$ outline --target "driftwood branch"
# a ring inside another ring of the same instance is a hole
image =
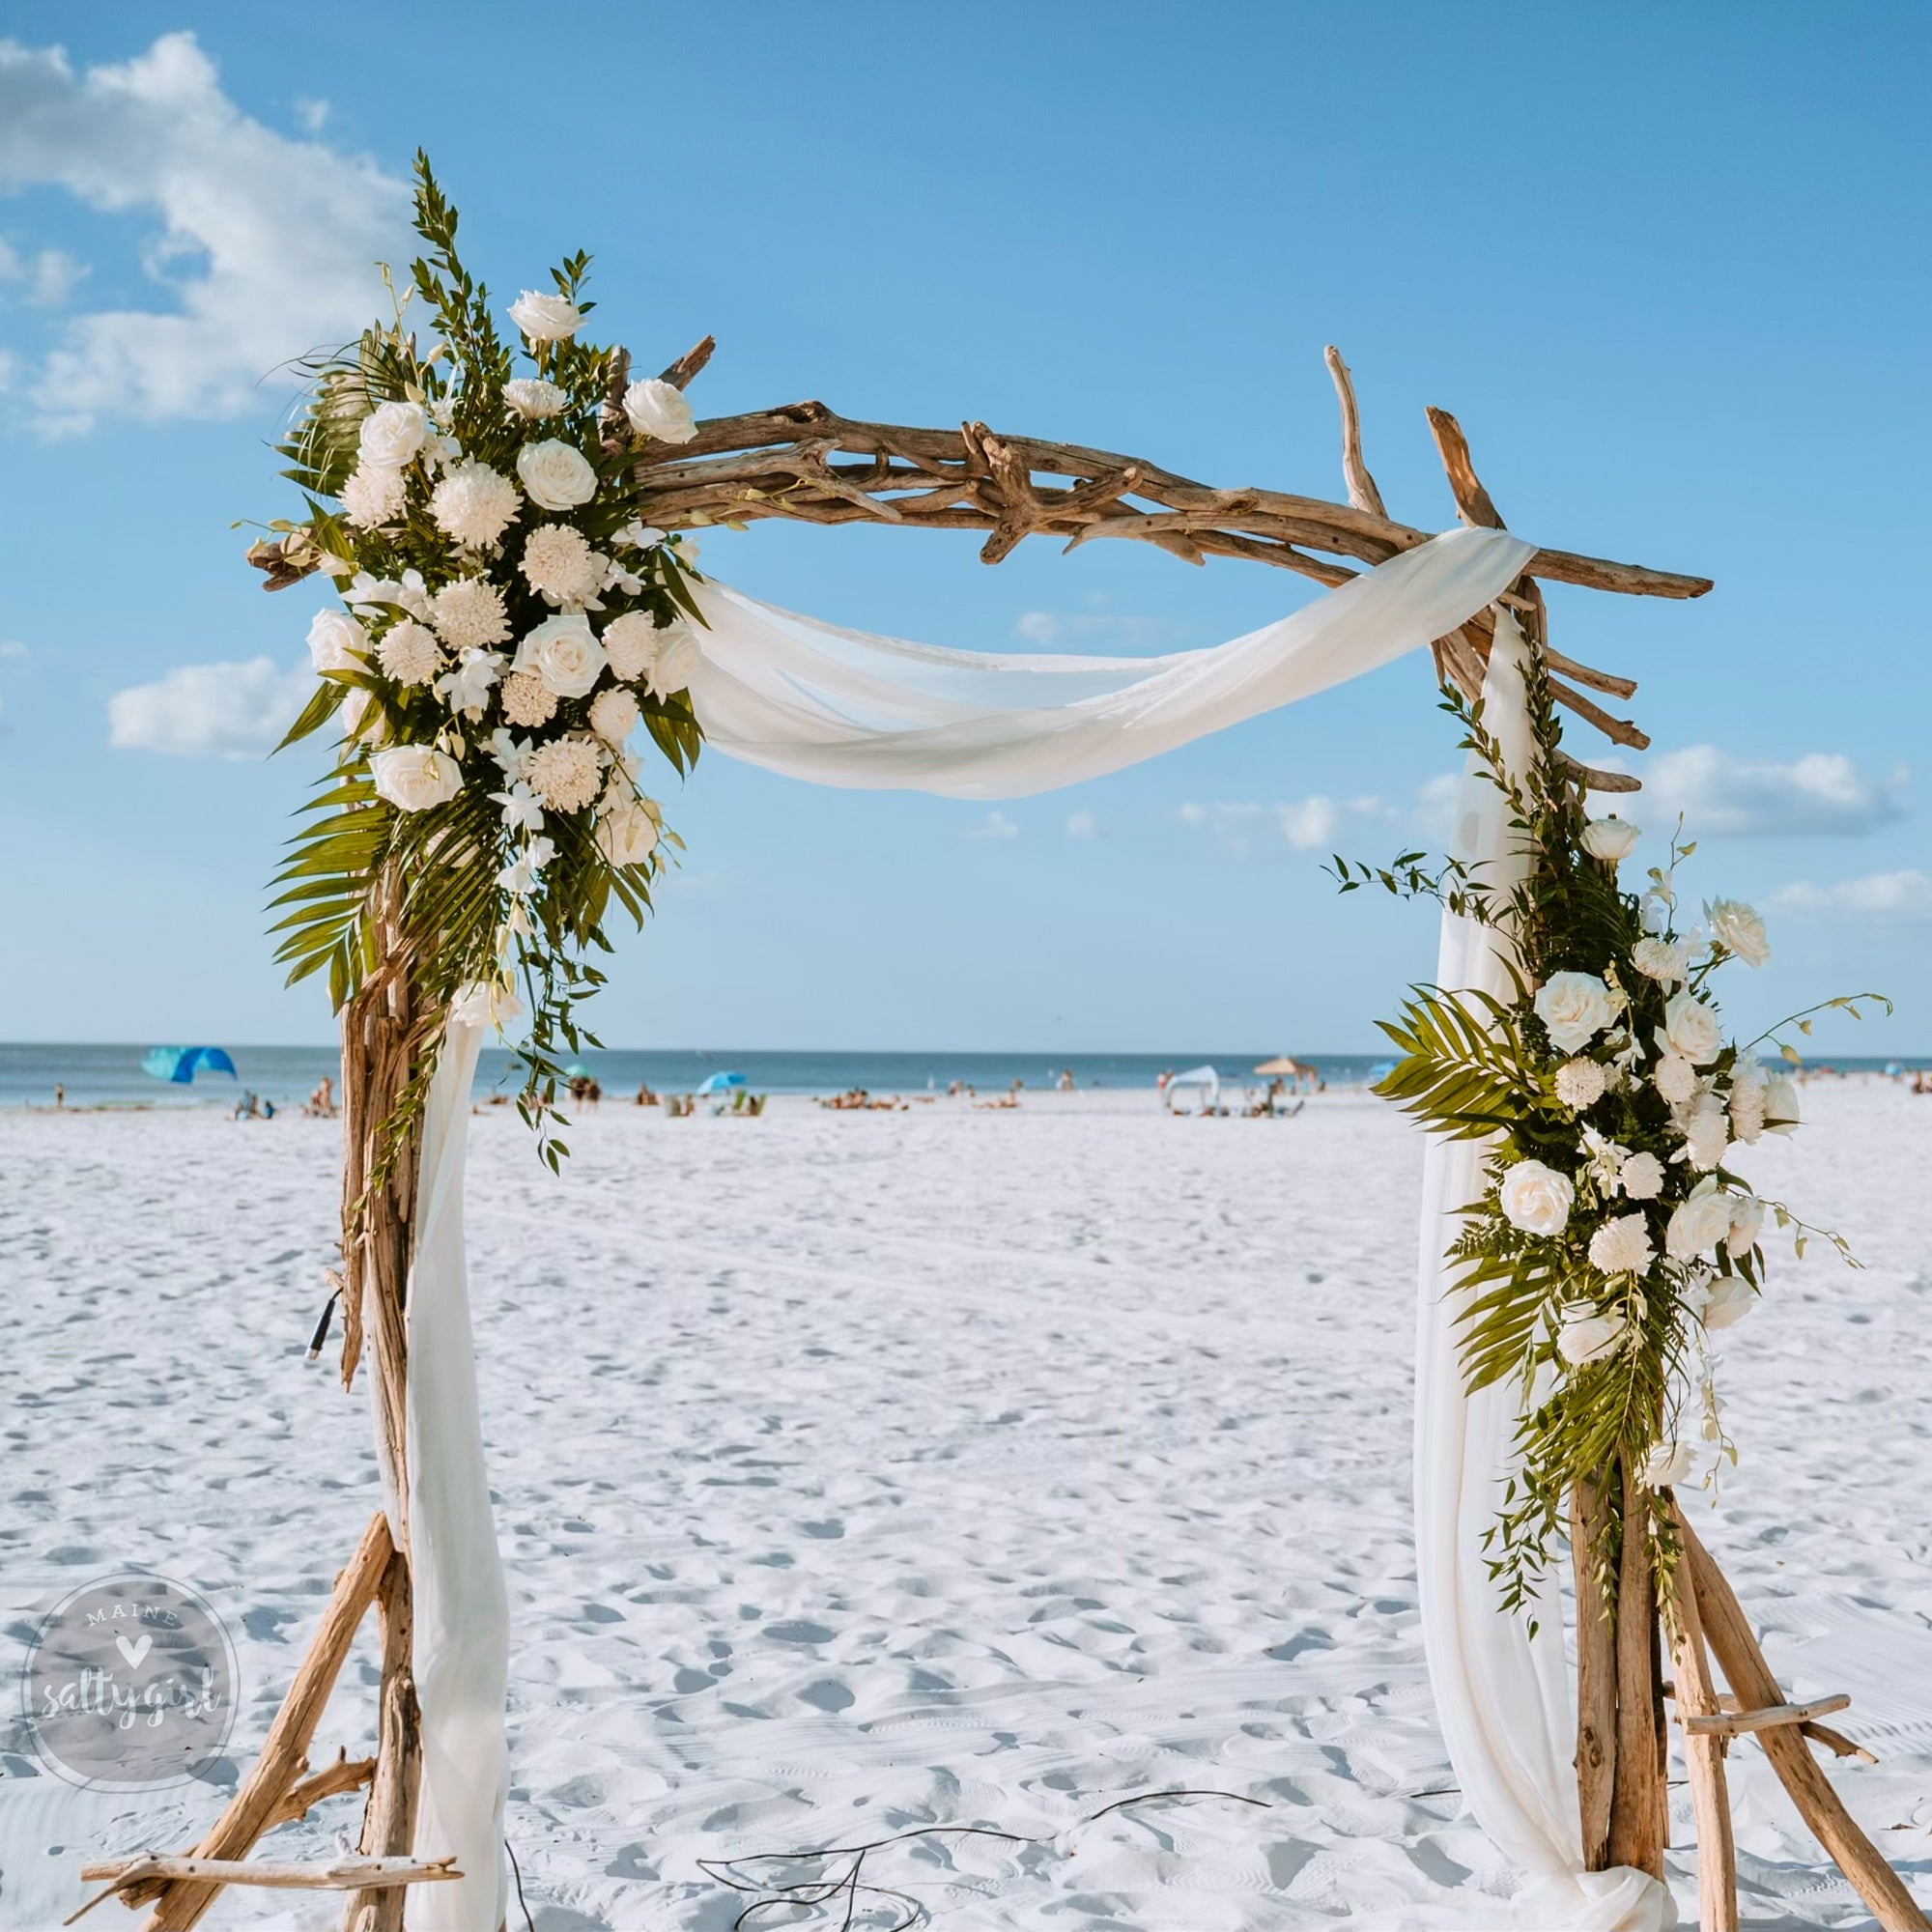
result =
[[[370,1783],[375,1774],[376,1762],[374,1758],[348,1759],[346,1749],[339,1753],[336,1761],[320,1772],[303,1777],[294,1785],[270,1816],[268,1829],[299,1820],[317,1804],[330,1797],[351,1793]]]
[[[1381,495],[1365,462],[1361,439],[1358,409],[1350,374],[1337,347],[1329,344],[1324,350],[1324,360],[1335,387],[1340,408],[1343,443],[1343,470],[1350,505],[1379,517],[1388,515]]]
[[[219,1864],[242,1859],[274,1821],[305,1771],[307,1747],[363,1614],[376,1596],[392,1552],[386,1518],[379,1513],[372,1520],[348,1567],[342,1572],[317,1632],[272,1723],[261,1754],[191,1858]],[[188,1932],[213,1901],[223,1881],[156,1873],[121,1882],[129,1905],[159,1894],[146,1932]]]
[[[324,1864],[144,1854],[128,1859],[83,1864],[80,1876],[84,1882],[109,1881],[107,1888],[62,1921],[70,1925],[109,1897],[128,1894],[156,1881],[219,1888],[234,1884],[276,1889],[337,1889],[405,1887],[412,1884],[461,1879],[453,1857],[428,1861],[413,1859],[346,1860]]]
[[[1811,1720],[1848,1708],[1852,1700],[1847,1693],[1835,1693],[1826,1697],[1802,1703],[1782,1703],[1764,1708],[1725,1710],[1714,1708],[1709,1713],[1687,1715],[1683,1725],[1690,1735],[1728,1738],[1752,1734],[1779,1726],[1792,1726],[1802,1729]]]

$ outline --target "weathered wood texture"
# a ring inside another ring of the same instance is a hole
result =
[[[1726,1745],[1721,1737],[1698,1731],[1697,1725],[1719,1712],[1719,1699],[1707,1658],[1697,1590],[1689,1563],[1680,1560],[1673,1578],[1675,1588],[1666,1609],[1674,1667],[1677,1708],[1685,1734],[1685,1756],[1692,1798],[1697,1843],[1700,1932],[1738,1932],[1739,1911],[1735,1844],[1724,1765]],[[1673,1501],[1668,1505],[1681,1535],[1682,1518]]]
[[[383,1673],[380,1696],[379,1751],[358,1847],[365,1857],[376,1859],[407,1856],[413,1848],[421,1769],[421,1717],[412,1672],[412,1581],[406,1555],[394,1554],[380,1590],[383,1636]],[[407,1893],[387,1888],[371,1888],[353,1893],[344,1911],[344,1932],[402,1932]]]
[[[1621,1471],[1622,1512],[1616,1624],[1617,1756],[1608,1850],[1610,1865],[1631,1865],[1661,1879],[1667,1833],[1667,1793],[1664,1763],[1665,1740],[1662,1725],[1662,1677],[1657,1595],[1648,1522],[1649,1495],[1637,1475],[1626,1465]]]
[[[341,1573],[311,1645],[270,1729],[261,1753],[217,1820],[189,1856],[217,1861],[242,1859],[276,1819],[306,1769],[306,1752],[325,1705],[364,1613],[375,1597],[393,1553],[386,1518],[379,1513],[372,1520],[348,1567]],[[188,1932],[214,1900],[220,1884],[185,1880],[145,1880],[122,1889],[128,1904],[138,1904],[158,1893],[146,1932]]]
[[[353,1888],[405,1888],[412,1884],[461,1879],[452,1859],[425,1862],[410,1859],[340,1861],[320,1864],[282,1861],[145,1854],[132,1858],[83,1864],[80,1875],[84,1882],[109,1881],[107,1889],[68,1917],[63,1924],[72,1924],[108,1897],[120,1896],[125,1904],[133,1902],[130,1895],[156,1882],[189,1888],[207,1888],[212,1898],[223,1886],[240,1885],[275,1889],[338,1889]]]
[[[1850,1882],[1885,1932],[1932,1932],[1927,1920],[1903,1883],[1847,1811],[1798,1726],[1782,1725],[1754,1733],[1806,1825]],[[1747,1710],[1776,1706],[1785,1700],[1731,1588],[1687,1522],[1680,1527],[1686,1560],[1694,1582],[1705,1636],[1734,1694]]]
[[[1585,1869],[1596,1871],[1609,1867],[1609,1828],[1615,1782],[1617,1681],[1614,1627],[1599,1572],[1608,1525],[1608,1506],[1600,1485],[1584,1482],[1572,1491],[1570,1521],[1577,1644],[1577,1720],[1576,1763]]]

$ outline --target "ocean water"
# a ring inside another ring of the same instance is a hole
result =
[[[741,1071],[754,1093],[832,1094],[859,1087],[876,1094],[944,1092],[955,1078],[982,1094],[1007,1090],[1015,1080],[1036,1091],[1052,1085],[1067,1066],[1081,1088],[1151,1089],[1162,1069],[1184,1070],[1208,1063],[1236,1086],[1276,1049],[1242,1052],[1178,1051],[1164,1054],[1070,1054],[928,1051],[886,1052],[592,1050],[581,1062],[611,1096],[633,1094],[643,1080],[659,1093],[691,1093],[712,1072]],[[238,1070],[238,1079],[203,1074],[185,1087],[157,1081],[144,1073],[141,1061],[154,1042],[124,1044],[0,1043],[0,1106],[53,1106],[58,1086],[68,1107],[191,1106],[230,1108],[250,1091],[278,1107],[299,1105],[327,1074],[339,1082],[339,1057],[332,1047],[226,1045]],[[1382,1061],[1374,1055],[1307,1055],[1331,1085],[1361,1085]],[[478,1098],[515,1088],[514,1062],[506,1049],[483,1053],[474,1089]]]

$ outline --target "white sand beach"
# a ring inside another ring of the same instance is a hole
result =
[[[1417,1138],[1381,1103],[1329,1094],[1291,1122],[1168,1120],[1148,1094],[1031,1095],[1011,1114],[947,1103],[851,1117],[781,1101],[761,1120],[682,1120],[616,1104],[579,1123],[559,1179],[504,1109],[474,1121],[469,1253],[492,1473],[513,1603],[510,1835],[536,1927],[724,1932],[745,1904],[695,1861],[864,1841],[928,1824],[978,1823],[1052,1842],[930,1841],[878,1857],[866,1876],[918,1897],[943,1926],[1173,1932],[1506,1923],[1509,1875],[1464,1817],[1435,1730],[1419,1644],[1407,1508]],[[0,1584],[13,1659],[46,1605],[93,1573],[144,1564],[201,1589],[232,1626],[243,1687],[231,1761],[244,1762],[378,1494],[364,1400],[302,1358],[334,1230],[337,1130],[311,1120],[14,1112],[0,1119],[0,1264],[7,1285]],[[1704,1526],[1796,1694],[1852,1693],[1842,1725],[1883,1763],[1832,1766],[1833,1781],[1921,1899],[1932,1900],[1932,1247],[1924,1229],[1932,1100],[1854,1084],[1807,1088],[1805,1132],[1752,1151],[1757,1182],[1846,1233],[1869,1265],[1851,1273],[1824,1249],[1776,1266],[1769,1301],[1722,1340],[1740,1469]],[[0,1779],[0,1928],[40,1932],[79,1902],[82,1856],[190,1843],[222,1801],[205,1784],[131,1799],[88,1795],[42,1772],[14,1728]],[[1863,1908],[1802,1830],[1752,1744],[1732,1751],[1746,1925],[1866,1925]],[[315,1762],[370,1739],[373,1629],[321,1727]],[[209,1924],[333,1924],[336,1907],[228,1894]],[[318,1857],[355,1827],[360,1801],[339,1798],[270,1842]],[[1151,1807],[1073,1829],[1119,1797],[1201,1786],[1264,1802]],[[1679,1901],[1694,1910],[1694,1863],[1671,1857]],[[111,1902],[88,1925],[135,1923]]]

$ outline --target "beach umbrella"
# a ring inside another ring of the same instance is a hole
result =
[[[1288,1056],[1279,1056],[1256,1066],[1253,1071],[1256,1075],[1274,1077],[1293,1077],[1313,1070]]]
[[[162,1046],[150,1049],[142,1061],[144,1070],[152,1077],[174,1084],[190,1084],[198,1072],[221,1073],[233,1078],[240,1078],[231,1058],[225,1050],[212,1046]]]
[[[696,1091],[700,1095],[743,1088],[748,1084],[746,1076],[738,1071],[721,1071],[708,1076]]]

